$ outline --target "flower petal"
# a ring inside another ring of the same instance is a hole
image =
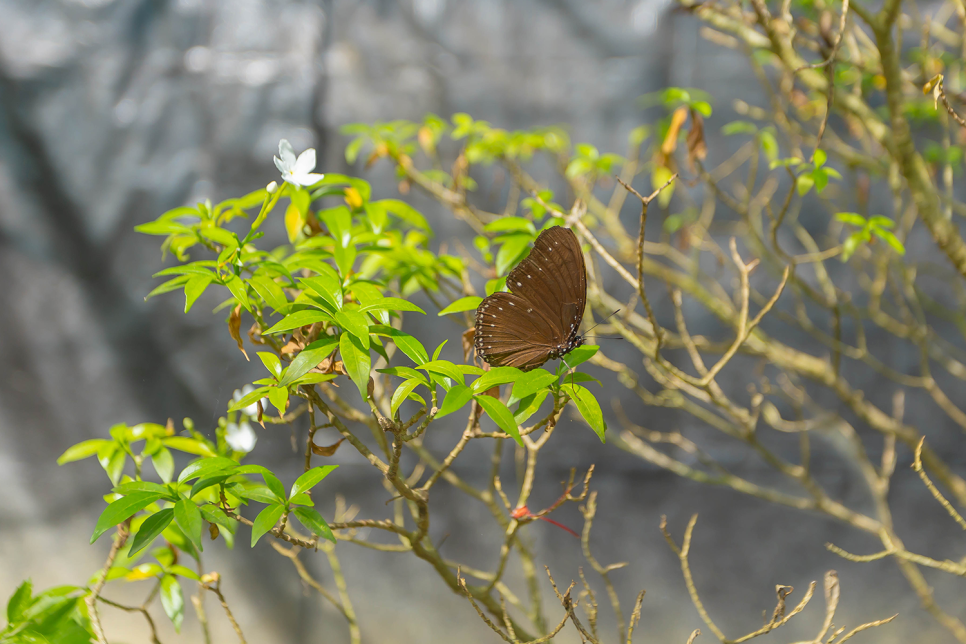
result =
[[[293,170],[294,174],[307,174],[316,168],[316,150],[313,148],[309,148],[302,152],[299,156],[294,165]]]
[[[312,186],[320,181],[324,178],[324,174],[314,173],[307,173],[303,174],[293,173],[291,182],[304,187]]]
[[[279,143],[279,154],[281,161],[288,170],[295,167],[296,159],[293,147],[287,139],[281,139]]]
[[[289,170],[283,161],[277,157],[273,157],[276,166],[280,173],[284,174]]]
[[[231,423],[227,426],[226,431],[225,439],[227,443],[233,450],[248,453],[253,449],[257,441],[257,437],[251,425],[247,422],[243,422],[239,424]]]

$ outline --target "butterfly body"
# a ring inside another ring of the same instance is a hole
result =
[[[511,366],[527,371],[540,366],[548,360],[560,358],[584,343],[578,332],[586,304],[586,269],[577,236],[569,229],[557,226],[547,229],[538,236],[531,252],[507,277],[508,292],[495,293],[483,300],[477,309],[475,345],[478,354],[491,366]]]

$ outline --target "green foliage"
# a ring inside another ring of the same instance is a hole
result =
[[[33,595],[33,584],[29,580],[24,582],[16,589],[7,602],[6,609],[6,625],[0,632],[0,644],[38,644],[48,642],[60,644],[86,644],[95,640],[87,614],[87,608],[83,600],[85,588],[73,586],[58,586]]]
[[[874,237],[881,239],[900,255],[905,255],[905,247],[890,229],[894,227],[894,222],[886,217],[877,215],[867,219],[857,213],[843,212],[835,215],[836,220],[858,228],[848,236],[843,244],[841,258],[845,263],[863,243],[871,243]]]

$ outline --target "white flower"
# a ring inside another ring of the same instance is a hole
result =
[[[233,400],[236,402],[256,389],[250,384],[245,386],[240,390],[236,389],[233,393]],[[257,406],[258,401],[254,401],[253,403],[241,409],[241,412],[248,417],[256,417],[258,413]]]
[[[225,439],[228,445],[235,451],[247,453],[252,451],[257,441],[257,435],[247,420],[240,423],[228,423],[226,430]]]
[[[277,182],[273,181],[266,186],[266,190],[269,194],[273,194],[277,189],[278,185]]]
[[[279,145],[279,153],[281,158],[274,157],[275,165],[281,173],[283,180],[297,186],[311,186],[323,179],[324,175],[312,172],[316,166],[316,152],[314,148],[310,148],[304,151],[296,158],[293,148],[287,139],[281,139]]]

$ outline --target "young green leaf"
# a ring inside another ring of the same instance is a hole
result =
[[[370,347],[369,330],[368,321],[364,315],[358,311],[352,310],[344,310],[336,313],[335,320],[337,324],[357,338],[362,348],[367,351]]]
[[[97,522],[90,541],[92,545],[104,532],[125,521],[136,513],[153,503],[162,497],[162,493],[156,492],[136,492],[115,501],[106,507],[101,514]]]
[[[96,455],[99,450],[104,446],[112,442],[105,439],[90,439],[74,445],[66,450],[57,460],[57,464],[60,465],[84,459]]]
[[[490,417],[503,431],[509,435],[522,447],[523,442],[519,432],[519,428],[511,412],[503,403],[496,399],[485,395],[479,395],[475,397],[477,401]]]
[[[387,325],[370,325],[369,332],[380,336],[389,337],[400,350],[416,364],[420,365],[429,361],[428,353],[421,343],[412,336]]]
[[[314,534],[318,535],[325,539],[335,543],[336,538],[320,513],[312,508],[304,507],[299,507],[294,510],[295,517],[308,529]]]
[[[296,357],[285,371],[279,383],[279,387],[286,387],[314,368],[337,349],[339,344],[339,337],[327,335],[305,347]]]
[[[835,215],[835,219],[841,222],[852,225],[862,227],[866,225],[866,219],[857,213],[851,212],[840,212]]]
[[[20,584],[8,601],[6,610],[8,625],[21,621],[23,614],[30,605],[32,601],[32,584],[29,579]]]
[[[367,302],[358,308],[359,312],[366,312],[371,310],[382,309],[401,311],[410,311],[426,314],[420,307],[402,298],[390,297],[384,297],[377,300]]]
[[[202,549],[202,517],[197,505],[193,501],[186,499],[181,499],[174,505],[174,517],[177,525],[199,551]]]
[[[174,508],[165,508],[150,516],[143,522],[135,535],[134,535],[128,556],[130,557],[151,544],[165,529],[171,522],[174,518]]]
[[[204,477],[215,472],[229,472],[234,470],[238,465],[237,461],[223,457],[209,457],[195,460],[183,469],[178,478],[178,483],[183,483],[195,478]]]
[[[560,368],[568,369],[572,369],[592,358],[599,351],[599,346],[595,345],[584,345],[576,348],[568,354],[561,358]],[[562,371],[559,367],[557,371]]]
[[[333,317],[328,313],[318,309],[308,309],[297,311],[284,317],[284,318],[270,328],[263,332],[263,335],[270,335],[295,329],[322,321],[333,322]]]
[[[871,228],[872,233],[882,239],[894,249],[899,255],[904,255],[906,251],[903,244],[899,240],[891,231],[876,227]]]
[[[363,347],[358,338],[349,333],[343,333],[340,338],[340,351],[342,356],[343,364],[351,379],[356,386],[364,400],[368,400],[368,383],[371,366],[371,359],[368,349]]]
[[[416,387],[425,384],[416,379],[407,379],[397,387],[391,398],[391,413],[394,418],[399,407],[405,399],[406,400]]]
[[[188,279],[184,288],[186,300],[184,313],[188,313],[194,303],[204,292],[213,280],[213,277],[209,275],[195,275]]]
[[[461,384],[457,384],[452,386],[446,393],[442,404],[436,416],[437,420],[438,419],[461,409],[468,402],[472,399],[474,391],[471,388]]]
[[[285,510],[284,506],[280,504],[272,504],[263,509],[257,516],[253,524],[252,530],[251,545],[253,547],[261,537],[275,527]]]
[[[180,628],[182,624],[184,615],[184,600],[182,590],[180,584],[175,576],[171,575],[166,575],[161,579],[160,588],[160,597],[163,609],[175,628],[175,632],[180,632]]]
[[[304,473],[296,480],[291,489],[289,497],[293,497],[311,489],[329,475],[339,465],[328,465],[326,466],[318,466],[311,469]]]
[[[510,401],[511,403],[529,396],[540,390],[545,388],[557,381],[558,376],[543,369],[535,369],[525,373],[521,377],[517,379],[512,389]]]
[[[472,390],[477,394],[482,393],[494,386],[515,382],[523,376],[524,372],[514,367],[501,366],[492,368],[472,383]]]
[[[268,469],[259,465],[252,464],[240,466],[236,472],[243,474],[248,474],[255,473],[260,474],[268,487],[275,496],[277,501],[284,501],[286,497],[283,485],[276,475]]]
[[[483,298],[476,296],[468,296],[459,299],[450,304],[438,313],[438,316],[442,316],[455,313],[477,309]]]
[[[599,404],[596,399],[590,391],[583,386],[570,384],[565,382],[560,388],[567,393],[574,402],[583,418],[598,435],[602,443],[605,442],[605,437],[606,425]]]

